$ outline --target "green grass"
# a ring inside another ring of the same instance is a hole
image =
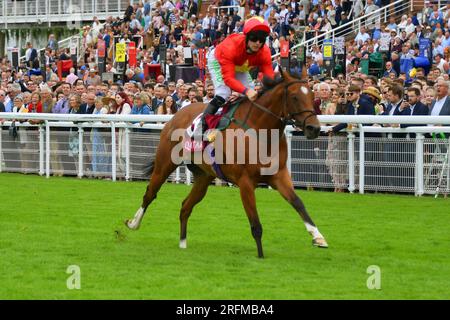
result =
[[[236,188],[211,187],[206,198],[194,210],[188,225],[188,249],[179,250],[179,207],[190,188],[183,185],[166,184],[150,207],[139,231],[127,231],[121,222],[133,216],[139,206],[146,186],[144,182],[117,182],[31,176],[2,173],[0,179],[0,299],[423,299],[450,299],[450,293],[450,208],[448,199],[416,198],[412,196],[342,194],[298,191],[314,220],[330,245],[329,250],[312,247],[310,237],[296,212],[273,190],[257,189],[257,203],[264,230],[263,243],[266,259],[258,259],[255,244]],[[69,290],[66,285],[68,265],[78,265],[81,270],[81,290]],[[381,270],[381,290],[368,290],[366,283],[368,278],[367,267],[377,265]],[[123,237],[117,238],[114,230],[119,230]]]

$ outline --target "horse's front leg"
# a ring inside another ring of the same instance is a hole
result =
[[[241,177],[238,183],[240,189],[240,193],[243,204],[245,210],[250,223],[252,235],[256,241],[258,254],[258,258],[263,258],[262,240],[262,228],[256,208],[255,187],[248,177]]]
[[[295,192],[288,170],[285,168],[279,171],[269,182],[273,188],[278,190],[283,197],[292,205],[299,214],[304,222],[307,230],[313,237],[313,245],[322,248],[327,248],[328,245],[324,237],[320,232],[310,217],[303,203],[300,199]]]

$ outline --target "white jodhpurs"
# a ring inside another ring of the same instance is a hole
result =
[[[207,57],[207,61],[208,69],[211,75],[211,79],[213,82],[215,90],[215,95],[222,97],[226,101],[232,93],[231,89],[225,84],[223,79],[221,67],[218,61],[215,56],[215,49],[212,49],[209,53]],[[252,78],[248,72],[235,72],[235,78],[243,84],[247,88],[254,89],[254,84]]]

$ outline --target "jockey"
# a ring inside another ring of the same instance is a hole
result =
[[[202,137],[208,128],[207,119],[208,115],[214,115],[230,96],[232,92],[232,90],[245,95],[252,101],[256,100],[258,93],[254,90],[249,70],[255,67],[259,67],[259,71],[270,78],[274,78],[270,49],[265,43],[268,35],[270,34],[270,26],[260,17],[254,17],[247,20],[244,25],[243,34],[231,34],[214,49],[209,52],[207,65],[215,88],[215,95],[206,108],[201,119]]]

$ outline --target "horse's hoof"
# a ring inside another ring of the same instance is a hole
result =
[[[132,230],[138,230],[139,226],[132,223],[134,222],[131,220],[127,220],[124,222],[127,227]]]
[[[328,245],[325,239],[323,238],[315,238],[317,239],[313,239],[312,243],[314,247],[315,246],[321,248],[328,248]]]

